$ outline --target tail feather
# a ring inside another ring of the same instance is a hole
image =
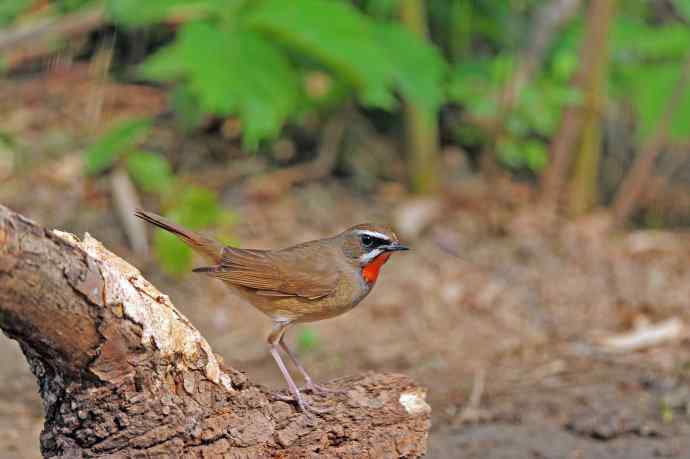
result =
[[[165,218],[154,213],[139,209],[135,211],[135,215],[145,221],[174,234],[193,249],[199,253],[206,256],[215,263],[219,263],[222,258],[222,254],[224,246],[217,241],[183,227]]]
[[[208,267],[202,267],[194,268],[192,271],[196,273],[206,273],[204,274],[212,273],[216,272],[218,268],[217,266],[210,266]]]

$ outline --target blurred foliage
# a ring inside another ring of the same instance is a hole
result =
[[[120,157],[130,152],[141,139],[146,136],[150,128],[150,120],[130,119],[119,124],[92,144],[87,150],[84,160],[85,167],[87,174],[96,174],[111,168]]]
[[[314,328],[308,326],[304,326],[299,329],[297,336],[297,349],[299,353],[306,353],[315,349],[319,346],[320,342],[320,338]]]
[[[562,110],[567,105],[580,103],[580,94],[568,84],[576,68],[577,57],[575,49],[565,49],[557,53],[541,74],[535,78],[519,93],[510,113],[506,117],[502,127],[504,135],[496,150],[500,160],[509,167],[516,168],[526,167],[538,173],[546,164],[548,157],[548,143],[558,127]],[[498,55],[491,58],[474,60],[459,64],[455,67],[449,90],[450,100],[463,105],[470,120],[474,121],[460,126],[456,132],[458,142],[465,145],[480,145],[490,141],[495,134],[494,129],[485,127],[498,118],[501,114],[500,98],[504,87],[514,72],[514,56]]]
[[[115,167],[123,167],[133,182],[141,191],[157,195],[166,211],[166,217],[189,228],[197,230],[220,225],[222,229],[226,229],[234,223],[236,217],[231,213],[223,210],[215,193],[209,189],[186,184],[174,176],[170,163],[163,155],[140,149],[140,144],[144,141],[152,126],[151,120],[145,119],[132,119],[119,124],[95,141],[85,153],[84,164],[86,173],[92,175],[103,173]],[[155,251],[165,271],[174,276],[189,271],[192,260],[191,249],[169,232],[156,229],[154,240]],[[233,242],[226,237],[223,242]]]
[[[80,9],[90,3],[94,3],[94,0],[62,0],[50,2],[40,2],[36,0],[2,0],[0,3],[0,27],[10,24],[22,16],[27,14],[29,15],[34,14],[40,16],[47,16],[63,14]]]
[[[681,75],[682,63],[690,57],[690,28],[687,24],[675,23],[660,25],[645,22],[643,18],[629,13],[619,15],[613,35],[613,63],[611,83],[614,95],[621,100],[627,101],[632,105],[638,124],[637,134],[640,140],[646,140],[654,131],[671,94]],[[670,123],[670,136],[675,140],[690,140],[690,91],[686,90]],[[690,3],[681,1],[677,4]]]
[[[215,193],[205,188],[194,186],[183,186],[181,190],[177,191],[174,196],[167,199],[168,209],[165,216],[178,223],[193,230],[201,230],[211,226],[221,226],[221,233],[235,222],[236,216],[222,208]],[[157,254],[165,271],[174,275],[180,275],[190,270],[192,259],[192,250],[175,236],[168,232],[157,228],[154,238],[154,245]],[[234,242],[227,238],[219,237],[223,242],[228,243]]]
[[[245,147],[255,151],[262,141],[276,138],[287,122],[299,123],[308,111],[338,109],[354,97],[363,106],[393,111],[402,123],[401,98],[433,114],[443,107],[458,107],[462,120],[451,127],[453,140],[472,151],[493,139],[498,139],[495,152],[501,162],[511,168],[526,168],[538,173],[548,161],[548,144],[559,126],[562,109],[583,99],[571,86],[583,37],[584,8],[554,35],[537,70],[517,95],[508,113],[501,113],[503,93],[528,49],[539,12],[551,2],[524,0],[509,2],[498,0],[427,0],[428,20],[433,45],[403,27],[398,20],[402,0],[146,0],[105,0],[105,8],[116,25],[125,28],[176,27],[173,41],[154,50],[138,70],[145,79],[174,84],[172,102],[184,126],[189,129],[200,124],[208,114],[239,118]],[[610,101],[632,109],[639,141],[653,133],[666,102],[665,98],[677,79],[690,42],[690,1],[651,2],[643,0],[623,0],[611,36]],[[6,0],[0,3],[0,26],[38,9],[59,14],[89,4],[92,0],[40,2],[33,0]],[[690,95],[687,91],[671,126],[671,136],[677,140],[690,138]]]
[[[2,2],[0,2],[0,26],[3,26],[9,24],[14,21],[16,17],[26,10],[31,4],[33,0],[5,0]]]
[[[171,102],[184,129],[190,130],[203,124],[209,115],[239,119],[244,146],[251,151],[279,136],[286,125],[314,121],[313,112],[328,114],[356,101],[365,111],[375,126],[397,135],[406,121],[402,101],[423,110],[434,123],[443,114],[440,135],[444,142],[456,143],[475,156],[486,150],[496,155],[500,163],[513,170],[526,170],[538,174],[549,161],[549,146],[558,131],[564,107],[580,105],[585,97],[573,88],[573,77],[578,69],[585,28],[585,1],[576,14],[554,30],[536,61],[536,66],[508,105],[504,95],[532,51],[534,35],[544,9],[559,3],[534,0],[427,0],[425,4],[430,40],[426,40],[401,25],[401,0],[103,0],[106,10],[122,40],[132,40],[130,30],[166,30],[157,40],[145,43],[146,56],[136,76],[171,88]],[[606,104],[612,104],[634,127],[637,148],[654,133],[689,52],[690,34],[690,0],[621,0],[610,35]],[[87,171],[97,174],[121,160],[141,190],[164,195],[177,187],[163,156],[135,149],[138,137],[146,134],[145,124],[134,121],[124,124],[95,144],[86,156]],[[99,3],[92,0],[45,1],[29,0],[0,1],[0,25],[35,15],[60,14],[88,4]],[[670,124],[670,135],[673,141],[690,140],[690,91],[686,91]]]
[[[237,115],[242,124],[244,144],[247,149],[256,149],[260,141],[276,137],[287,120],[299,118],[306,108],[318,106],[318,98],[333,104],[332,95],[341,103],[353,96],[366,106],[392,110],[398,107],[397,94],[434,111],[443,103],[446,64],[439,52],[394,21],[368,16],[347,2],[327,0],[298,0],[287,2],[280,0],[244,1],[197,0],[151,1],[140,7],[140,2],[131,0],[112,0],[106,3],[114,20],[128,28],[179,16],[190,18],[181,25],[174,41],[151,56],[141,67],[141,75],[152,80],[175,82],[180,87],[184,102],[177,107],[193,112],[183,117],[188,120],[198,119],[197,111],[222,115]],[[316,71],[328,74],[332,83],[325,93],[314,94],[309,87],[310,78]]]
[[[173,178],[170,164],[166,159],[156,153],[139,151],[135,151],[127,157],[127,171],[132,179],[143,191],[153,193],[158,193],[162,194],[168,192],[173,184]]]

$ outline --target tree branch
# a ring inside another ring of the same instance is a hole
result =
[[[113,254],[87,234],[82,241],[67,233],[47,230],[0,205],[0,328],[19,343],[37,379],[47,415],[40,445],[44,456],[113,457],[148,457],[156,455],[170,457],[306,457],[341,457],[370,456],[417,457],[425,452],[429,425],[429,406],[424,402],[425,392],[404,376],[369,374],[337,381],[347,394],[320,399],[333,410],[315,419],[298,411],[291,405],[277,400],[238,371],[224,366],[198,331],[154,286],[147,282],[135,268]]]

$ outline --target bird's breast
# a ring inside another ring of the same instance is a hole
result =
[[[368,264],[362,268],[362,276],[367,283],[373,285],[376,281],[378,277],[381,267],[386,263],[389,258],[391,254],[389,253],[383,253],[375,258]]]

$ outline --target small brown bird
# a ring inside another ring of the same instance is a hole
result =
[[[333,391],[315,383],[283,340],[286,331],[292,324],[315,321],[333,317],[351,310],[372,290],[382,266],[389,258],[392,252],[409,249],[400,243],[397,236],[388,226],[369,224],[356,225],[335,236],[303,243],[280,250],[262,250],[227,247],[217,241],[182,227],[154,213],[138,210],[136,216],[174,234],[191,247],[211,260],[215,265],[193,270],[223,280],[251,304],[272,319],[273,329],[268,338],[270,351],[286,381],[294,399],[302,410],[320,411],[307,404],[288,371],[279,353],[279,347],[283,350],[305,379],[307,391],[326,392]]]

